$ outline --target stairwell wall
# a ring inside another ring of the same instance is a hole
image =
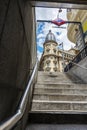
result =
[[[34,27],[35,29],[34,20],[34,10],[29,3],[30,2],[24,2],[24,0],[0,0],[0,122],[4,120],[10,116],[14,113],[18,106],[18,104],[27,84],[29,78],[32,70],[35,63],[36,53],[35,34],[35,32]],[[31,59],[34,57],[35,57],[33,60]]]

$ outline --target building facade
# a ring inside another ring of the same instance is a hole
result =
[[[85,10],[72,9],[68,12],[67,13],[67,17],[69,21],[77,22],[81,22],[81,25],[77,24],[68,24],[68,33],[67,33],[69,40],[76,44],[76,48],[77,47],[79,51],[82,50],[87,42],[87,11]]]
[[[62,49],[63,50],[59,49],[58,48],[58,42],[57,44],[55,36],[51,31],[50,29],[49,32],[46,37],[43,47],[44,49],[40,62],[40,70],[44,71],[47,72],[45,71],[54,72],[58,72],[56,71],[62,72],[67,63],[75,57],[75,53],[73,51],[73,53],[69,51],[65,51]]]

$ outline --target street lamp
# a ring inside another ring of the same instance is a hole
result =
[[[64,54],[63,50],[64,52],[64,47],[63,42],[58,45],[61,46],[62,46],[62,55],[63,63],[62,61],[63,65],[63,69],[64,71],[65,63],[64,58]]]
[[[63,12],[62,11],[62,10],[63,9],[59,8],[57,16],[58,19],[59,17],[59,13]]]

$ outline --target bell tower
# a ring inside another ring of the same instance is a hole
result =
[[[58,58],[57,49],[58,43],[56,41],[55,35],[53,34],[51,30],[49,30],[48,35],[47,33],[46,38],[43,46],[44,50],[42,57],[41,61],[42,59],[41,67],[43,70],[43,71],[47,72],[45,71],[54,72],[58,71]]]

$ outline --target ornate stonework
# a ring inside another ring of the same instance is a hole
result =
[[[63,68],[69,61],[70,60],[73,58],[74,58],[75,54],[71,54],[70,52],[58,49],[57,46],[58,48],[58,42],[57,44],[56,39],[54,35],[51,31],[50,29],[49,32],[46,37],[43,47],[44,47],[44,49],[40,62],[40,70],[42,70],[46,72],[46,71],[53,72],[58,72],[56,71],[62,72],[63,70]]]

